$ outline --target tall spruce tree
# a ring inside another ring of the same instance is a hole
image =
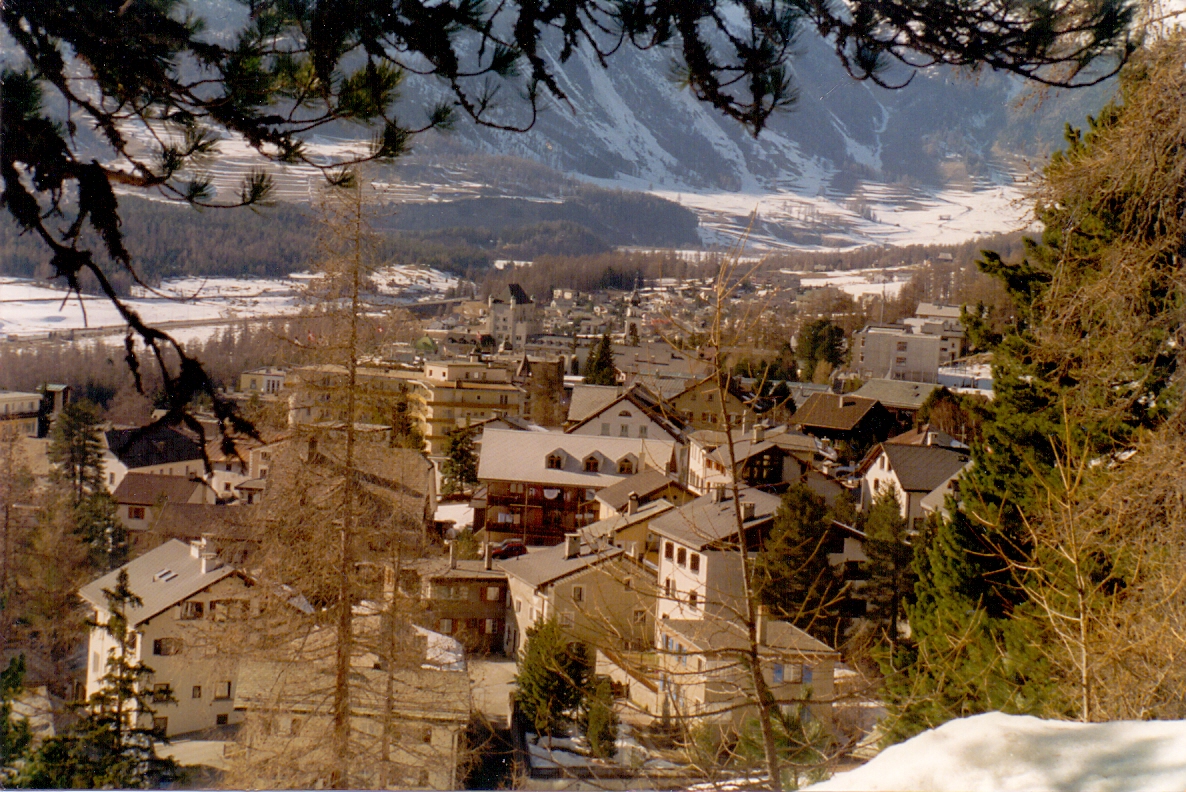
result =
[[[445,459],[441,466],[442,494],[451,495],[464,492],[477,483],[478,458],[475,452],[474,429],[459,427],[449,433],[445,449]]]
[[[10,787],[14,785],[14,780],[22,769],[30,754],[32,746],[32,732],[27,718],[15,716],[13,709],[13,704],[22,691],[25,672],[25,659],[22,654],[12,658],[7,666],[0,674],[0,785]]]
[[[793,484],[782,497],[769,538],[755,560],[754,578],[758,596],[775,617],[787,620],[833,647],[842,642],[843,622],[840,612],[846,593],[846,584],[840,571],[828,562],[828,540],[832,519],[825,500],[802,484]]]
[[[907,533],[906,519],[901,515],[901,506],[894,489],[888,488],[874,500],[865,524],[865,552],[869,560],[865,565],[869,576],[862,590],[870,607],[867,617],[876,627],[879,639],[890,647],[891,651],[897,649],[905,622],[905,607],[913,589],[915,574],[912,565],[914,550]]]
[[[916,647],[899,654],[887,682],[890,739],[899,739],[953,717],[993,709],[1063,717],[1138,716],[1143,712],[1175,712],[1170,702],[1186,683],[1172,661],[1161,660],[1157,690],[1147,687],[1136,669],[1149,667],[1149,645],[1180,646],[1156,621],[1181,610],[1182,572],[1166,542],[1181,524],[1161,498],[1140,492],[1150,477],[1127,474],[1126,467],[1141,469],[1141,455],[1160,452],[1172,459],[1180,439],[1181,399],[1174,385],[1180,357],[1182,248],[1186,240],[1186,186],[1182,179],[1186,132],[1179,109],[1186,96],[1184,35],[1175,33],[1144,51],[1122,75],[1120,97],[1089,122],[1087,132],[1068,128],[1066,150],[1055,155],[1045,171],[1037,215],[1045,228],[1040,241],[1027,243],[1024,257],[1012,262],[985,251],[980,268],[1001,280],[1016,305],[1015,321],[993,350],[995,398],[986,411],[981,440],[973,444],[973,467],[961,482],[960,502],[949,520],[930,526],[916,554],[916,601],[907,610]],[[1078,613],[1099,658],[1095,706],[1082,700],[1082,683],[1059,647],[1058,578],[1043,567],[1043,558],[1082,559],[1089,552],[1093,573],[1078,585],[1109,592],[1093,613]],[[1083,488],[1081,492],[1111,492],[1112,506],[1101,500],[1092,519],[1117,521],[1129,535],[1117,542],[1115,529],[1057,535],[1061,515],[1085,514],[1090,503],[1061,500],[1077,488],[1067,477],[1067,450],[1111,476],[1108,487]],[[1085,538],[1091,546],[1063,544]]]
[[[518,659],[518,669],[515,679],[517,687],[516,699],[528,721],[538,735],[552,735],[563,726],[579,718],[579,710],[584,700],[591,670],[588,657],[583,646],[573,642],[565,635],[555,619],[542,620],[527,631],[528,639]]]
[[[597,385],[611,386],[616,384],[616,377],[611,339],[608,329],[603,335],[598,344],[590,353],[585,365],[584,382],[588,384]]]
[[[104,590],[108,612],[105,620],[92,624],[92,628],[101,629],[114,641],[115,647],[108,656],[106,673],[102,679],[103,686],[88,699],[79,718],[64,735],[52,737],[42,743],[19,777],[20,785],[42,788],[150,788],[176,775],[178,769],[172,759],[157,757],[153,741],[160,738],[153,724],[154,704],[176,702],[171,692],[149,689],[148,682],[154,670],[134,658],[136,634],[128,622],[128,609],[142,606],[142,599],[130,590],[127,572],[121,569],[114,588]]]
[[[100,419],[97,406],[84,400],[71,403],[64,407],[54,423],[47,452],[50,461],[54,466],[54,477],[68,486],[73,496],[74,505],[78,505],[87,497],[104,488],[103,475],[103,442],[100,436]]]

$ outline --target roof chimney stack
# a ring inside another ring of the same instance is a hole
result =
[[[725,484],[721,483],[712,484],[711,494],[713,503],[720,503],[724,501]]]
[[[570,559],[579,557],[580,553],[581,537],[580,533],[565,533],[565,544],[564,559]]]
[[[484,544],[484,568],[488,571],[492,570],[492,552],[493,552],[491,543],[487,540]]]
[[[763,442],[765,438],[765,427],[759,423],[754,424],[752,437],[754,444]]]
[[[639,495],[635,492],[629,492],[626,510],[626,515],[633,515],[638,511],[639,505]]]
[[[743,501],[741,504],[741,513],[744,521],[749,521],[754,519],[755,515],[755,503],[751,501]]]
[[[759,605],[756,614],[756,628],[758,644],[764,647],[768,642],[768,634],[767,625],[769,616],[766,605]]]
[[[449,543],[449,569],[456,569],[457,563],[456,540],[451,540]]]

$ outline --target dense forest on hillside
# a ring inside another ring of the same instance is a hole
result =
[[[415,263],[477,278],[498,259],[532,260],[542,256],[578,256],[608,253],[615,245],[698,245],[695,214],[673,203],[651,196],[581,187],[573,196],[554,203],[486,197],[449,203],[390,205],[374,224],[386,234],[382,254],[391,263]],[[196,276],[278,277],[306,268],[317,243],[317,211],[305,205],[279,204],[256,211],[205,210],[169,203],[124,196],[120,201],[124,232],[139,276],[152,285],[168,277]],[[0,218],[0,275],[41,278],[49,276],[48,253],[36,238],[20,235],[10,218]],[[125,294],[133,283],[129,274],[110,268],[116,286]]]
[[[871,246],[844,251],[781,251],[763,257],[763,267],[785,269],[798,272],[829,271],[894,267],[921,264],[926,261],[934,261],[946,254],[951,257],[951,262],[962,267],[974,265],[982,250],[993,250],[1007,260],[1022,253],[1024,232],[1014,232],[1006,234],[988,235],[957,244],[943,245]]]

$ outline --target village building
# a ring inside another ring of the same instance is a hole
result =
[[[485,329],[486,334],[494,338],[497,345],[517,349],[525,349],[529,337],[541,333],[537,306],[517,283],[507,285],[500,293],[491,295],[488,299]]]
[[[758,418],[746,394],[731,379],[729,386],[724,392],[724,410],[721,403],[722,394],[715,376],[711,375],[689,382],[682,391],[667,400],[668,409],[691,430],[723,429],[723,418],[727,414],[729,425],[738,427],[755,423]]]
[[[241,393],[267,395],[277,394],[284,388],[287,370],[282,368],[272,367],[264,367],[241,372],[238,389]]]
[[[130,473],[125,475],[111,496],[116,505],[117,516],[128,531],[137,534],[146,532],[159,515],[161,509],[169,503],[184,504],[202,504],[214,502],[213,493],[204,480],[196,476],[156,475],[140,473]]]
[[[631,512],[631,504],[634,511],[651,502],[663,499],[677,506],[682,505],[696,496],[690,490],[662,471],[651,468],[645,468],[634,475],[620,481],[598,492],[595,498],[599,506],[598,519],[603,520]]]
[[[189,435],[170,427],[151,425],[141,428],[110,429],[103,434],[105,445],[102,463],[109,492],[115,492],[129,473],[183,477],[202,476],[206,473],[202,445]]]
[[[133,630],[132,663],[142,662],[154,670],[148,684],[161,695],[151,726],[167,737],[239,722],[241,717],[234,707],[238,667],[216,647],[220,621],[249,617],[252,607],[249,583],[240,571],[224,563],[201,543],[187,544],[174,539],[84,586],[79,593],[91,612],[90,617],[97,625],[105,624],[110,614],[103,589],[114,589],[121,570],[128,574],[128,586],[143,604],[127,608],[128,627]],[[109,655],[117,650],[117,643],[99,626],[90,628],[85,695],[90,696],[102,688]],[[164,703],[166,691],[176,699],[175,703]]]
[[[913,426],[917,415],[925,402],[939,386],[932,383],[922,383],[903,380],[881,379],[870,379],[862,384],[860,388],[853,392],[854,396],[876,400],[889,412],[897,424],[899,430],[907,430]]]
[[[945,321],[921,321],[911,325],[887,325],[871,324],[852,334],[850,370],[863,380],[878,378],[933,383],[937,382],[939,368],[962,356],[964,347],[964,332],[962,328],[951,329]]]
[[[926,515],[922,501],[938,491],[938,498],[957,492],[958,478],[971,464],[968,451],[936,445],[911,445],[886,442],[880,445],[868,454],[858,469],[861,479],[861,509],[868,510],[876,499],[888,491],[894,493],[898,501],[902,516],[912,530],[918,530]]]
[[[592,410],[584,409],[585,416],[565,429],[567,433],[613,437],[658,438],[681,442],[683,435],[683,427],[677,420],[666,414],[660,401],[640,384],[625,389],[622,393],[603,405]],[[573,412],[570,405],[570,417]]]
[[[475,503],[475,530],[483,531],[486,539],[517,537],[529,544],[556,544],[566,535],[596,520],[599,512],[596,494],[647,467],[674,472],[678,463],[675,444],[668,440],[590,436],[551,432],[526,432],[487,430],[483,435],[477,478],[485,488],[484,500]]]
[[[42,402],[42,395],[38,393],[7,391],[0,391],[0,429],[10,426],[15,427],[18,432],[27,437],[39,437],[39,418],[41,414]]]
[[[527,642],[527,630],[539,622],[554,619],[572,639],[594,647],[608,647],[620,650],[643,650],[652,643],[655,598],[653,576],[638,563],[637,557],[601,538],[590,536],[587,531],[566,534],[561,544],[495,563],[507,576],[509,593],[506,621],[506,653],[514,657]]]
[[[845,444],[850,448],[865,448],[888,437],[892,432],[895,423],[892,416],[878,401],[849,394],[828,394],[812,394],[798,409],[788,422],[791,426],[811,436]]]
[[[493,568],[488,546],[485,558],[478,560],[456,558],[455,544],[451,544],[449,558],[424,559],[413,562],[401,571],[405,579],[400,583],[406,595],[417,598],[423,609],[416,614],[416,621],[425,628],[456,639],[467,652],[482,655],[502,652],[504,643],[507,602],[507,576],[503,571]]]
[[[772,486],[801,479],[805,474],[829,458],[834,458],[834,453],[814,438],[784,426],[768,428],[758,424],[747,432],[740,429],[734,431],[732,453],[725,431],[700,430],[688,436],[688,485],[695,493],[704,494],[717,485],[732,486],[734,463],[740,471],[740,480],[746,486]]]

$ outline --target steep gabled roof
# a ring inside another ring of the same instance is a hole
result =
[[[711,493],[691,501],[680,508],[669,511],[652,522],[649,527],[652,532],[672,539],[695,549],[702,549],[717,542],[736,537],[738,531],[734,504],[728,489],[724,498],[718,501]],[[754,488],[745,488],[740,491],[742,503],[751,502],[755,505],[753,518],[744,522],[745,529],[760,525],[772,519],[781,502],[779,497]]]
[[[706,614],[705,618],[692,620],[663,620],[660,627],[679,634],[702,653],[745,651],[749,649],[749,637],[742,625],[731,619],[712,614]],[[761,646],[780,654],[836,655],[835,650],[788,622],[770,620],[766,624],[766,638]]]
[[[511,303],[524,305],[533,302],[530,298],[518,283],[509,283],[494,299],[495,302]]]
[[[668,434],[677,439],[682,435],[682,424],[665,414],[658,398],[640,384],[628,388],[617,397],[589,413],[565,431],[573,432],[615,408],[623,402],[629,402],[652,421],[664,429]],[[573,412],[570,406],[570,417]]]
[[[559,486],[573,486],[600,489],[620,481],[625,476],[617,473],[616,461],[629,454],[634,453],[640,464],[666,470],[673,463],[675,443],[668,439],[650,439],[607,437],[549,432],[523,432],[489,429],[483,433],[477,478],[483,481],[507,481]],[[612,468],[593,472],[584,472],[583,461],[591,455],[613,462]],[[561,469],[547,468],[547,456],[561,450],[565,457]]]
[[[867,380],[853,395],[879,401],[886,407],[897,409],[918,410],[938,385],[880,378]]]
[[[634,493],[644,502],[651,496],[665,489],[671,485],[679,486],[677,482],[670,478],[664,472],[651,468],[645,468],[638,473],[602,490],[597,494],[596,499],[617,511],[623,511],[627,506],[630,493]]]
[[[82,587],[79,592],[82,598],[100,610],[106,609],[107,602],[102,590],[115,588],[119,572],[127,570],[129,590],[142,600],[142,606],[129,608],[127,614],[130,627],[138,625],[198,592],[236,573],[233,567],[208,565],[204,573],[200,558],[193,552],[191,546],[181,541],[172,540]]]
[[[185,476],[156,475],[137,473],[128,473],[123,479],[111,497],[116,503],[128,505],[153,506],[163,503],[183,504],[189,502],[196,490],[207,486],[202,480]]]
[[[621,388],[617,386],[604,386],[584,384],[578,384],[573,387],[567,418],[569,422],[580,422],[600,411],[617,400],[621,392]]]
[[[104,434],[109,450],[129,469],[203,460],[202,445],[176,429],[169,427],[151,426],[132,429],[111,429]]]
[[[567,542],[506,560],[493,562],[509,576],[519,579],[533,588],[538,588],[622,555],[624,550],[610,544],[606,539],[590,537],[581,540],[579,553],[569,558],[565,557]]]
[[[804,426],[844,431],[850,431],[878,405],[878,401],[849,394],[812,394],[794,414],[789,423],[796,426]]]
[[[935,446],[919,446],[884,444],[880,448],[903,489],[908,492],[931,492],[963,469],[969,463],[969,456],[959,451]]]

